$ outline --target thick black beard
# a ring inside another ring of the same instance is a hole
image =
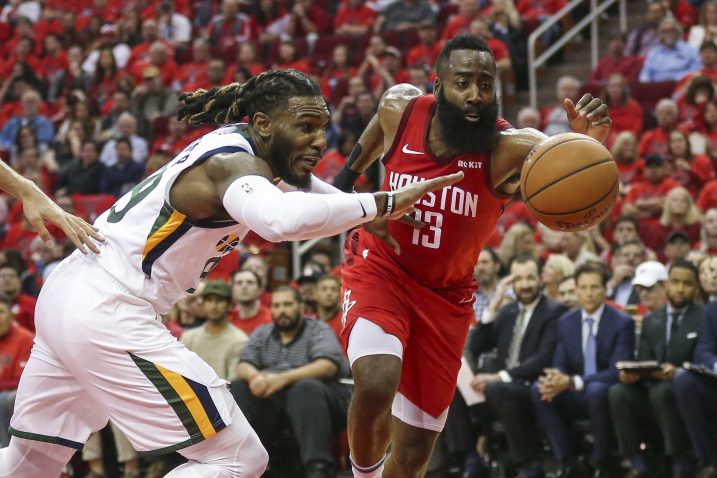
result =
[[[278,320],[274,321],[277,328],[282,332],[291,332],[297,329],[301,323],[301,317],[302,316],[298,315],[292,318],[292,322],[285,326],[279,324]],[[283,316],[282,318],[288,318],[290,317]]]
[[[477,106],[468,106],[464,108],[457,106],[446,99],[443,90],[440,88],[437,99],[437,113],[441,125],[440,130],[441,136],[446,145],[463,153],[482,153],[490,151],[496,142],[496,121],[498,114],[498,107],[495,101],[489,104],[481,104]],[[477,113],[481,120],[477,123],[471,123],[465,120],[465,115],[471,113]]]
[[[311,175],[306,175],[305,177],[301,177],[293,173],[289,164],[293,151],[291,143],[283,133],[276,132],[269,148],[269,154],[271,163],[278,177],[286,183],[302,191],[309,191],[311,184]]]

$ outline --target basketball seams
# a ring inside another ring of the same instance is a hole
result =
[[[619,187],[619,178],[607,193],[599,199],[592,203],[581,208],[577,210],[557,213],[550,213],[542,211],[536,208],[530,203],[530,208],[535,212],[545,216],[558,217],[577,213],[588,210],[598,204],[604,200],[612,194],[616,187]]]
[[[571,171],[569,175],[564,176],[549,183],[531,195],[526,197],[524,201],[529,201],[539,194],[562,181],[570,178],[576,174],[597,166],[607,163],[614,162],[613,158],[608,158],[596,163],[591,164],[575,170]]]
[[[528,170],[525,172],[524,176],[526,179],[525,183],[527,186],[527,179],[532,169],[544,155],[554,148],[561,145],[576,141],[583,141],[585,140],[595,142],[599,144],[603,144],[589,137],[585,136],[586,137],[579,137],[557,142],[549,147],[538,156],[533,163],[529,164]],[[540,144],[531,151],[526,159],[529,162],[540,147]],[[524,198],[526,201],[530,198]],[[551,141],[549,139],[545,141]]]

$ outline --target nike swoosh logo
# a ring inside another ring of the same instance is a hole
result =
[[[361,207],[363,213],[362,218],[368,217],[367,216],[367,214],[363,205],[359,200],[359,203]]]
[[[421,155],[425,154],[422,152],[415,151],[411,150],[408,148],[408,144],[405,144],[402,149],[402,152],[406,154]]]

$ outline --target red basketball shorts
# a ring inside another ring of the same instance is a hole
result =
[[[341,336],[344,348],[348,349],[348,342],[353,326],[359,318],[375,323],[385,332],[398,338],[403,346],[403,367],[398,392],[419,409],[434,418],[438,417],[447,410],[455,394],[457,376],[469,326],[473,317],[473,285],[445,290],[430,289],[418,282],[378,250],[369,248],[371,241],[362,240],[363,232],[354,231],[347,239],[345,252],[346,258],[342,270],[342,291],[344,315],[344,325]]]

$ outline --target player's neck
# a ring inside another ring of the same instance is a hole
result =
[[[245,303],[237,303],[237,307],[239,314],[240,319],[252,318],[258,314],[260,307],[260,302],[258,299],[251,302]]]

